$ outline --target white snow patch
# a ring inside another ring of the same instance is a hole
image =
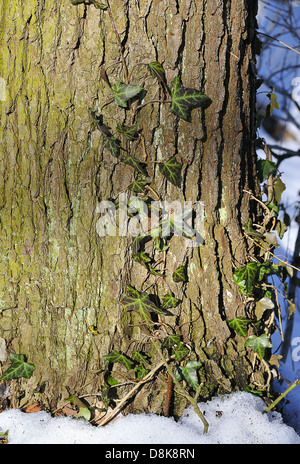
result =
[[[8,430],[8,444],[154,444],[289,444],[300,444],[300,437],[293,428],[284,424],[281,415],[275,412],[266,414],[262,413],[266,406],[262,399],[252,394],[244,392],[237,392],[229,395],[214,397],[210,402],[198,404],[200,408],[204,413],[210,425],[208,433],[204,435],[202,423],[191,407],[187,408],[178,422],[173,419],[150,414],[128,415],[118,419],[104,427],[95,427],[81,419],[76,419],[72,417],[53,417],[48,413],[42,411],[30,414],[14,409],[5,410],[0,415],[0,432],[4,433]]]

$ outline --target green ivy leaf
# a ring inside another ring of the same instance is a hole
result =
[[[170,89],[169,89],[167,84],[165,75],[165,71],[161,63],[155,61],[148,64],[148,68],[152,77],[155,78],[159,79],[158,80],[168,91],[170,94]]]
[[[105,138],[104,142],[103,147],[109,150],[112,156],[119,158],[120,154],[121,147],[121,143],[120,140],[115,138],[115,137],[112,136],[110,137]]]
[[[138,351],[133,351],[132,356],[133,359],[143,365],[145,365],[149,364],[150,359],[149,356]]]
[[[137,253],[133,252],[133,260],[137,262],[146,267],[147,267],[148,263],[150,263],[152,260],[148,254],[147,255],[145,251],[141,251]]]
[[[135,364],[134,361],[133,361],[125,355],[117,352],[114,350],[112,350],[111,353],[108,354],[103,356],[103,358],[106,362],[111,363],[119,363],[125,366],[126,369],[129,370],[133,368],[134,368]]]
[[[165,309],[159,308],[152,302],[146,292],[140,292],[131,286],[129,284],[127,287],[127,294],[123,295],[121,299],[121,303],[127,311],[138,311],[144,322],[150,322],[151,320],[150,313],[153,312],[163,315],[171,315],[173,314],[166,310]]]
[[[149,370],[144,367],[145,366],[141,364],[137,366],[134,369],[136,373],[137,378],[141,380],[148,374]]]
[[[163,163],[159,163],[159,169],[160,171],[166,178],[169,181],[174,185],[178,187],[180,186],[181,178],[181,174],[182,164],[180,163],[176,160],[176,156],[174,154],[167,162]]]
[[[186,269],[184,265],[181,265],[175,270],[172,277],[174,282],[179,283],[177,282],[182,282],[186,283],[188,281],[186,271]]]
[[[244,317],[238,317],[227,321],[229,327],[236,331],[239,335],[245,338],[247,337],[247,326],[251,321],[251,320]]]
[[[253,289],[258,277],[259,267],[259,263],[248,263],[247,265],[240,268],[235,269],[233,276],[233,282],[239,287],[240,291],[244,294],[250,295]]]
[[[119,106],[125,108],[127,108],[127,101],[137,96],[140,92],[144,90],[142,87],[130,84],[125,84],[119,81],[119,82],[111,86],[115,99],[115,103]]]
[[[95,8],[96,8],[104,11],[108,9],[108,5],[107,4],[99,3],[95,0],[89,0],[94,4]]]
[[[171,308],[175,308],[180,302],[180,300],[174,297],[173,291],[172,293],[170,290],[170,292],[161,298],[163,303],[162,304],[162,308],[167,309]]]
[[[0,380],[10,380],[20,378],[24,378],[29,379],[32,375],[35,368],[34,364],[27,362],[25,355],[21,354],[10,354],[10,358],[12,362],[11,366],[4,372]]]
[[[139,174],[136,180],[131,184],[128,187],[129,190],[134,192],[137,193],[144,193],[145,189],[146,186],[149,185],[149,180],[145,179],[142,175]]]
[[[261,360],[264,358],[266,348],[272,348],[272,345],[266,333],[262,335],[257,337],[258,336],[250,336],[248,340],[245,343],[246,348],[248,346],[252,348],[254,352],[256,352]]]
[[[184,367],[178,366],[175,371],[175,375],[177,380],[179,381],[184,380],[188,383],[188,385],[196,391],[199,386],[198,371],[199,368],[201,367],[202,363],[198,361],[189,361]]]
[[[147,177],[148,175],[143,163],[142,163],[131,155],[127,155],[121,159],[122,162],[134,168],[137,172],[143,176]]]
[[[118,132],[124,135],[127,140],[132,141],[137,140],[139,137],[138,129],[138,125],[134,125],[130,126],[118,122],[116,128]]]
[[[173,347],[174,345],[178,345],[181,341],[181,336],[179,335],[169,335],[164,339],[162,344],[161,347],[164,348],[169,349]]]
[[[258,174],[259,182],[263,182],[268,179],[268,178],[271,174],[274,175],[276,174],[277,170],[276,164],[274,162],[264,159],[259,159],[257,163]]]
[[[187,88],[185,88],[181,85],[179,77],[175,77],[171,84],[171,97],[172,101],[170,111],[177,116],[178,116],[188,122],[192,121],[191,120],[191,112],[194,108],[201,107],[205,108],[210,105],[211,101],[206,95],[202,94],[199,90]]]
[[[173,348],[174,353],[175,357],[175,361],[179,362],[187,356],[190,352],[189,348],[182,342],[181,341],[178,345],[174,345]]]
[[[109,127],[103,123],[103,115],[97,115],[94,111],[90,109],[90,114],[91,112],[92,117],[97,128],[104,136],[109,137],[113,137],[112,135]]]

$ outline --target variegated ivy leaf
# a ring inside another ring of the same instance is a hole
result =
[[[142,175],[139,174],[136,180],[131,184],[128,187],[129,190],[136,193],[144,193],[145,189],[146,186],[149,185],[149,180],[145,179]]]
[[[139,138],[138,127],[137,125],[127,126],[129,125],[121,124],[119,121],[116,128],[118,132],[124,135],[127,140],[132,141],[136,140]]]
[[[198,370],[201,366],[203,364],[199,361],[189,361],[184,367],[178,366],[175,371],[175,375],[177,380],[179,381],[184,380],[188,383],[188,385],[196,391],[199,386]]]
[[[250,336],[248,340],[245,343],[246,348],[248,346],[252,348],[254,352],[256,352],[261,360],[264,358],[266,348],[272,348],[272,344],[271,344],[267,334],[264,334],[260,336],[253,336],[255,335]]]
[[[181,341],[181,336],[179,335],[169,335],[164,339],[162,344],[161,347],[164,348],[170,349],[171,348],[175,345],[178,345]]]
[[[172,277],[173,277],[173,281],[177,283],[180,282],[184,282],[185,284],[188,280],[187,277],[186,270],[185,266],[181,265],[175,270]]]
[[[103,147],[109,150],[112,156],[119,158],[120,154],[121,147],[121,143],[120,140],[116,139],[116,138],[112,136],[110,137],[105,138],[103,145]]]
[[[131,286],[129,284],[127,287],[127,294],[123,295],[121,301],[126,311],[137,311],[141,317],[144,322],[150,322],[151,320],[150,314],[153,312],[163,315],[172,315],[170,312],[164,309],[160,308],[154,303],[150,300],[149,295],[145,292],[140,292]]]
[[[180,341],[178,344],[173,346],[173,350],[175,358],[175,361],[179,362],[183,360],[190,352],[189,348],[182,342]]]
[[[236,331],[239,335],[245,338],[247,337],[248,332],[247,327],[251,320],[244,317],[238,317],[227,321],[229,327]]]
[[[142,163],[131,155],[127,155],[121,159],[122,162],[133,167],[137,172],[143,176],[147,177],[148,175],[146,168],[145,168],[143,163]]]
[[[155,78],[157,78],[160,84],[167,90],[169,94],[171,93],[169,87],[168,87],[165,75],[165,71],[161,63],[155,61],[150,63],[149,62],[148,68],[152,77]]]
[[[137,96],[140,92],[144,90],[142,87],[130,84],[125,84],[119,81],[111,87],[115,98],[115,103],[119,106],[125,108],[127,108],[127,101]]]
[[[24,378],[29,379],[32,375],[35,368],[34,364],[27,362],[25,355],[21,354],[17,354],[11,353],[10,358],[12,363],[10,367],[5,371],[0,379],[3,380],[10,380],[20,378]]]
[[[181,85],[179,77],[175,77],[171,84],[171,99],[172,101],[170,111],[177,116],[178,116],[188,122],[191,122],[191,112],[194,108],[201,107],[206,108],[210,105],[211,101],[205,94],[196,89],[186,88]]]
[[[145,251],[141,251],[137,253],[133,252],[133,260],[140,263],[141,264],[145,266],[152,261],[149,255],[146,254]]]
[[[97,115],[94,111],[90,109],[91,114],[96,126],[99,131],[101,131],[104,136],[109,137],[113,137],[108,126],[103,123],[103,115]]]
[[[171,308],[175,308],[180,302],[181,301],[173,296],[175,295],[171,292],[170,292],[164,296],[162,296],[162,308],[167,309]]]
[[[182,164],[180,163],[176,160],[176,156],[174,154],[169,160],[164,163],[159,163],[159,169],[160,171],[166,178],[169,181],[174,185],[178,187],[180,186],[181,178],[181,174]]]

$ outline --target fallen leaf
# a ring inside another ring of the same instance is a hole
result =
[[[38,403],[40,402],[36,402],[32,404],[31,404],[21,410],[24,412],[27,413],[35,413],[42,410],[42,406]]]

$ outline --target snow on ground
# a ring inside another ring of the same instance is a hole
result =
[[[281,416],[278,412],[262,413],[266,406],[262,399],[252,394],[244,392],[236,392],[228,395],[215,397],[209,402],[199,404],[201,410],[205,415],[210,425],[208,433],[204,435],[202,423],[191,407],[187,408],[179,421],[175,422],[173,418],[167,418],[151,414],[128,415],[117,419],[112,423],[102,427],[96,427],[83,420],[70,417],[53,417],[48,413],[42,411],[30,414],[22,412],[16,409],[9,409],[0,413],[0,432],[4,433],[8,430],[8,444],[103,444],[107,445],[116,444],[152,444],[183,444],[187,445],[194,444],[300,444],[300,437],[293,428],[284,424]]]

